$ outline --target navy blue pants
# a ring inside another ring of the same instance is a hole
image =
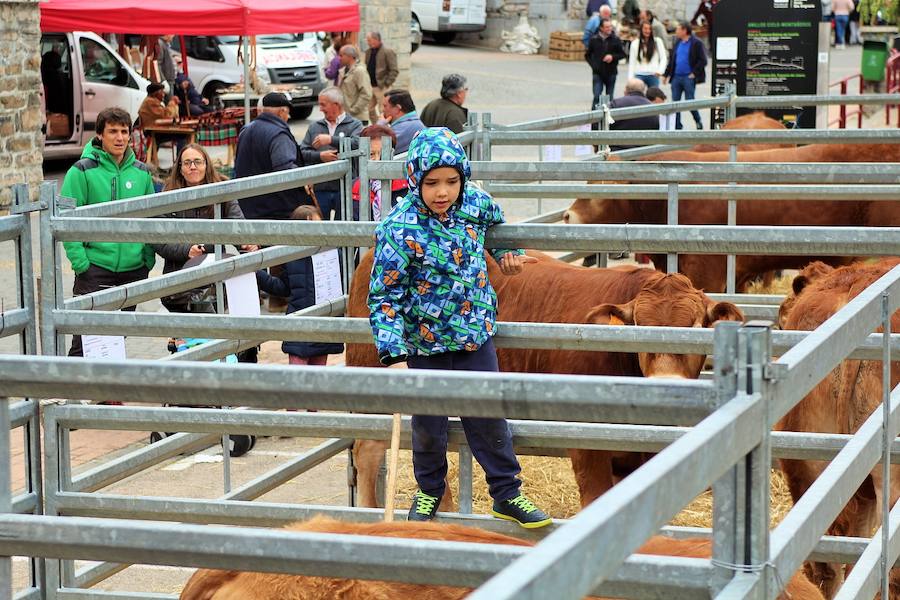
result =
[[[342,211],[340,191],[324,190],[315,190],[316,196],[322,215],[323,220],[332,220],[332,211],[334,220],[342,220]]]
[[[516,497],[522,481],[517,477],[521,469],[513,448],[511,433],[506,419],[462,417],[462,423],[467,441],[475,458],[485,471],[491,497],[499,501]],[[448,417],[412,415],[412,438],[414,474],[419,487],[425,493],[439,498],[443,496],[448,467],[446,455],[448,443]],[[475,352],[459,351],[427,356],[409,356],[407,366],[413,369],[428,369],[478,371],[499,371],[496,352],[491,338]]]

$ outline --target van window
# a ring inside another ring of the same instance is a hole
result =
[[[297,35],[289,33],[284,34],[264,35],[255,37],[257,45],[287,43],[295,42],[299,39]],[[240,36],[219,36],[220,41],[224,44],[236,44],[240,41]]]
[[[45,107],[48,112],[70,114],[72,109],[71,57],[68,44],[64,35],[43,35],[41,39],[41,77],[44,88]]]
[[[137,84],[125,69],[121,62],[106,48],[93,40],[83,37],[79,39],[84,68],[84,76],[86,81],[98,83],[102,83],[126,87],[138,88]]]

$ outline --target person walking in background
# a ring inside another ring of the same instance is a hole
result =
[[[586,12],[586,16],[590,18],[598,12],[604,7],[610,8],[609,5],[610,4],[609,0],[588,0],[585,7]]]
[[[859,10],[858,2],[850,13],[849,18],[849,38],[848,43],[852,45],[861,45],[863,42],[860,32],[860,24],[861,16]]]
[[[483,239],[490,227],[504,222],[502,210],[486,192],[470,182],[471,172],[468,159],[457,137],[446,128],[425,129],[412,141],[407,160],[408,194],[376,228],[375,252],[368,299],[371,326],[380,361],[386,366],[406,360],[408,368],[498,372],[497,354],[492,341],[495,328],[497,297],[489,281]],[[521,493],[520,466],[514,451],[509,426],[505,419],[461,418],[469,446],[485,473],[493,503],[492,515],[533,529],[551,524],[551,519]],[[407,518],[411,521],[432,521],[445,491],[448,420],[446,416],[412,415],[413,470],[418,486]],[[525,264],[538,261],[520,250],[492,249],[491,254],[507,277],[521,272]]]
[[[340,89],[333,86],[322,91],[319,96],[318,105],[324,117],[310,125],[300,145],[300,151],[304,164],[309,165],[331,162],[337,160],[340,147],[340,139],[345,137],[355,142],[363,128],[360,121],[348,114],[345,109],[345,101]],[[334,180],[315,184],[314,190],[322,216],[326,220],[331,220],[333,211],[335,219],[342,219],[341,208],[340,181]]]
[[[291,102],[282,92],[271,92],[262,97],[260,115],[242,129],[239,135],[234,168],[235,178],[246,177],[297,168],[297,143],[288,125]],[[287,219],[296,207],[310,202],[302,188],[296,188],[239,199],[241,209],[246,219]]]
[[[597,34],[599,30],[601,21],[605,19],[609,20],[612,24],[612,11],[609,5],[602,5],[597,13],[592,15],[587,21],[582,39],[585,49],[587,49],[591,37]],[[615,31],[615,23],[613,23],[613,28]]]
[[[331,32],[331,44],[326,50],[324,54],[324,75],[333,85],[337,86],[339,82],[339,73],[341,66],[339,52],[342,46],[346,43],[340,32]]]
[[[667,66],[664,79],[672,85],[672,101],[691,100],[695,98],[696,85],[705,81],[705,70],[707,62],[706,51],[704,45],[697,37],[693,35],[691,25],[685,22],[680,22],[676,29],[676,41]],[[694,109],[691,113],[698,130],[703,128],[700,112]],[[681,115],[679,112],[676,116],[676,129],[682,129]]]
[[[850,14],[855,8],[854,0],[832,0],[831,5],[835,23],[836,49],[844,49],[846,40],[845,36],[850,19]]]
[[[650,22],[653,29],[653,36],[663,40],[667,53],[672,50],[672,39],[661,20],[650,10],[644,8],[641,12],[640,20]]]
[[[179,153],[171,173],[164,185],[164,191],[183,189],[223,181],[227,179],[215,169],[209,156],[202,146],[192,143],[184,147]],[[160,301],[169,312],[180,313],[215,313],[215,299],[210,291],[210,285],[163,297]],[[153,250],[165,260],[163,274],[181,270],[189,259],[213,252],[213,247],[208,247],[203,244],[185,243],[152,244]],[[214,219],[214,207],[210,205],[167,214],[165,218],[196,219]],[[244,218],[238,201],[230,200],[222,205],[222,218],[240,220]],[[248,252],[259,250],[257,245],[241,245],[240,250]]]
[[[347,44],[342,47],[339,54],[343,68],[340,75],[340,89],[343,94],[346,111],[354,118],[366,125],[368,121],[368,107],[372,97],[372,89],[368,73],[359,64],[359,51],[351,45]]]
[[[174,34],[168,34],[161,36],[158,40],[158,59],[160,74],[163,80],[168,83],[168,92],[170,98],[175,94],[176,74],[176,69],[172,53],[171,43],[174,38]]]
[[[421,121],[427,127],[445,127],[458,134],[463,131],[468,120],[468,110],[463,105],[467,97],[468,90],[466,77],[458,74],[449,74],[442,79],[442,85],[439,98],[434,100],[427,104],[420,114]]]
[[[264,270],[256,271],[257,282],[260,289],[274,296],[288,298],[287,315],[316,304],[316,272],[312,256],[289,261],[278,276],[271,275]],[[326,366],[328,354],[340,354],[345,350],[342,343],[283,341],[282,350],[288,357],[289,365],[297,365]],[[315,206],[305,205],[295,209],[291,215],[291,220],[307,220],[318,221],[322,220],[321,214]]]
[[[638,39],[632,41],[629,51],[628,72],[628,79],[637,78],[641,80],[648,86],[658,86],[662,75],[668,64],[668,57],[663,40],[655,36],[652,25],[649,21],[643,21],[640,26],[640,33]]]
[[[653,103],[645,96],[647,86],[642,79],[633,78],[626,81],[624,96],[613,99],[610,104],[610,108],[624,108],[650,105]],[[655,130],[659,129],[659,119],[657,115],[649,115],[641,117],[618,118],[610,126],[610,131]],[[628,145],[611,146],[610,150],[616,151],[633,147]]]
[[[599,32],[591,38],[588,45],[585,57],[592,70],[592,83],[593,91],[592,108],[596,108],[599,104],[600,96],[605,93],[611,99],[614,95],[615,84],[618,72],[618,64],[620,60],[626,57],[622,44],[614,32],[611,21],[605,19],[600,22]]]
[[[96,124],[97,135],[85,146],[80,159],[67,171],[60,192],[60,196],[74,199],[77,206],[105,203],[156,193],[149,167],[137,160],[130,146],[132,117],[121,108],[108,108],[98,112]],[[63,243],[66,255],[75,273],[73,294],[81,295],[146,279],[155,262],[154,249],[143,243],[126,243],[69,241]],[[82,339],[75,335],[68,356],[83,356]],[[134,311],[135,305],[123,310]]]
[[[372,30],[366,37],[368,48],[365,53],[365,60],[372,89],[372,95],[369,105],[369,122],[375,124],[379,119],[383,101],[384,92],[392,86],[399,73],[396,54],[393,50],[383,45],[380,32]]]
[[[396,135],[395,153],[399,154],[406,152],[413,137],[425,127],[417,114],[415,105],[409,92],[401,89],[396,89],[386,92],[383,102],[383,112],[384,118],[378,123],[389,125]]]

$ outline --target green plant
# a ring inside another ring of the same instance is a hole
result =
[[[900,23],[900,0],[858,0],[858,8],[861,18],[862,24],[875,24],[878,11],[880,10],[882,18],[888,23],[896,24]]]

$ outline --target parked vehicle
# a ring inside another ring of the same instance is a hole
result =
[[[85,145],[94,134],[97,114],[107,107],[117,106],[127,110],[135,118],[141,103],[146,96],[146,88],[149,82],[141,76],[100,37],[90,32],[42,33],[40,45],[43,107],[47,115],[43,157],[50,159],[79,157]]]
[[[291,117],[300,119],[307,118],[317,104],[318,96],[325,85],[320,67],[322,50],[318,37],[315,33],[299,34],[285,34],[256,36],[256,73],[262,83],[273,90],[282,91],[291,99],[292,106]],[[226,88],[243,81],[243,64],[237,60],[241,39],[237,36],[184,36],[188,60],[188,72],[197,89],[206,97],[212,100]],[[233,98],[229,96],[224,97],[225,104],[243,105],[243,94]],[[177,36],[172,43],[173,52],[181,55],[180,40]]]
[[[414,53],[418,49],[422,42],[423,34],[419,23],[414,16],[411,18],[410,35],[411,46],[410,53]]]
[[[421,30],[439,44],[449,44],[454,40],[457,32],[463,32],[482,31],[486,25],[486,0],[412,0],[411,4],[412,12],[412,18],[419,23]]]

